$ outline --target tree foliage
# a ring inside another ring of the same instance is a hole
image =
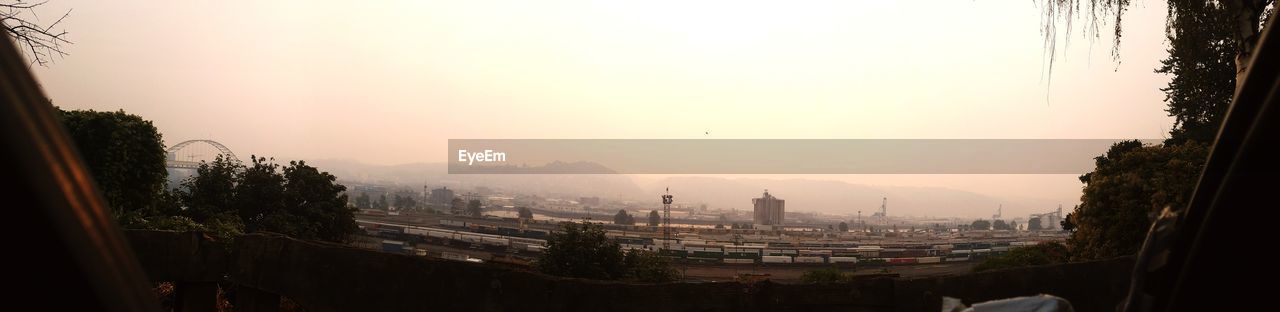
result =
[[[378,199],[372,203],[373,209],[383,210],[387,210],[389,206],[387,199],[384,192],[384,194],[380,194]]]
[[[481,201],[473,199],[468,202],[465,211],[466,215],[474,217],[483,217],[483,209]]]
[[[660,225],[661,221],[661,218],[657,210],[652,210],[649,215],[648,218],[648,225],[651,226],[656,226]]]
[[[1155,214],[1166,206],[1179,209],[1187,204],[1205,162],[1208,150],[1205,145],[1193,142],[1172,146],[1144,145],[1137,140],[1115,143],[1105,154],[1095,158],[1095,170],[1079,177],[1085,184],[1080,205],[1067,217],[1076,229],[1067,242],[1073,256],[1083,259],[1099,259],[1134,254],[1141,246]],[[1064,222],[1064,229],[1069,229],[1068,224]]]
[[[360,195],[355,198],[355,207],[362,209],[370,209],[374,206],[372,206],[371,198],[370,198],[367,193],[361,191]]]
[[[151,122],[125,112],[61,111],[61,118],[121,226],[128,228],[208,231],[224,238],[231,238],[246,232],[272,231],[303,239],[341,241],[357,229],[353,211],[348,209],[344,186],[335,183],[336,177],[299,161],[293,162],[284,168],[265,158],[252,157],[249,165],[219,155],[211,162],[202,162],[193,176],[181,182],[181,189],[165,190],[167,171],[165,165],[166,158],[161,136]]]
[[[1072,233],[1066,244],[1076,258],[1095,259],[1131,254],[1139,249],[1156,212],[1165,207],[1180,209],[1186,205],[1207,156],[1207,145],[1213,142],[1235,90],[1238,75],[1246,69],[1260,22],[1270,17],[1270,11],[1262,9],[1275,2],[1268,0],[1231,0],[1219,1],[1169,0],[1165,33],[1170,44],[1169,55],[1155,72],[1172,75],[1169,85],[1161,89],[1166,95],[1167,111],[1176,121],[1164,146],[1143,146],[1138,140],[1114,144],[1105,155],[1095,158],[1096,170],[1079,178],[1085,185],[1081,203],[1060,222],[1062,229]],[[1127,0],[1089,2],[1085,8],[1096,26],[1098,8],[1114,11],[1117,44],[1120,39],[1120,16],[1129,4]],[[1054,10],[1072,10],[1080,8],[1079,0],[1048,0],[1045,7],[1047,15]]]
[[[176,192],[177,198],[185,208],[189,216],[196,221],[202,223],[209,219],[228,214],[235,214],[232,204],[234,200],[234,190],[239,179],[237,171],[240,167],[237,161],[218,155],[214,161],[201,164],[196,170],[195,178],[189,178],[181,182],[182,189]]]
[[[1059,223],[1063,231],[1070,232],[1074,232],[1077,228],[1074,221],[1074,213],[1068,213]],[[1078,205],[1075,209],[1079,209]]]
[[[970,229],[975,230],[990,230],[992,225],[990,221],[984,220],[976,220],[970,224]]]
[[[1003,220],[994,220],[994,221],[991,225],[992,229],[997,230],[1011,230],[1011,225],[1007,223]]]
[[[586,222],[579,223],[571,222],[562,222],[560,230],[551,233],[547,240],[547,249],[535,263],[535,267],[541,272],[558,276],[610,280],[627,280],[643,282],[666,282],[675,280],[679,276],[668,259],[652,252],[640,250],[635,250],[624,253],[618,243],[607,238],[603,226]]]
[[[262,157],[250,156],[251,164],[243,168],[235,187],[232,206],[245,223],[247,232],[255,232],[261,230],[265,224],[267,228],[280,227],[291,220],[281,220],[283,215],[276,213],[285,209],[284,189],[285,185],[284,178],[279,172],[279,165]]]
[[[174,203],[182,209],[152,218],[160,221],[148,227],[178,230],[183,228],[164,228],[166,218],[188,218],[204,227],[198,230],[209,231],[223,238],[232,238],[246,232],[266,231],[284,234],[297,238],[341,242],[357,230],[353,210],[347,207],[348,198],[345,194],[345,186],[334,183],[335,177],[299,161],[290,162],[289,166],[282,167],[262,157],[251,156],[251,166],[218,156],[213,162],[202,163],[197,169],[197,174],[183,181],[182,188],[175,190]]]
[[[341,242],[357,230],[353,210],[347,207],[348,198],[345,194],[345,186],[334,183],[336,178],[332,175],[307,165],[304,161],[291,161],[287,167],[282,167],[264,157],[251,156],[251,165],[243,165],[220,158],[211,163],[202,163],[197,172],[202,173],[207,172],[215,174],[196,174],[182,183],[188,188],[179,191],[182,204],[192,216],[205,219],[199,221],[206,223],[241,225],[244,232],[265,231],[279,233],[302,239],[312,239]],[[228,193],[226,185],[232,185]]]
[[[1028,230],[1031,231],[1037,231],[1042,229],[1041,218],[1039,217],[1035,217],[1028,220]]]
[[[326,172],[321,172],[317,168],[306,165],[305,161],[291,161],[289,166],[282,169],[285,180],[285,210],[280,212],[293,217],[294,222],[284,227],[267,229],[305,239],[318,239],[328,241],[343,241],[358,228],[354,220],[354,211],[346,206],[347,198],[345,186],[335,183],[336,177]]]
[[[1020,267],[1061,263],[1065,262],[1069,260],[1068,248],[1061,243],[1053,242],[1044,242],[1031,246],[1014,248],[1004,254],[989,257],[977,265],[973,267],[973,272]]]
[[[828,284],[844,282],[852,279],[852,275],[843,272],[835,268],[823,268],[806,271],[802,274],[801,279],[802,283],[811,284]]]
[[[518,217],[522,219],[532,219],[533,217],[533,212],[527,207],[519,207],[518,210]]]
[[[838,224],[838,228],[840,232],[847,232],[849,229],[849,225],[845,222],[841,222]]]
[[[416,208],[418,205],[417,201],[411,196],[405,196],[395,195],[394,200],[392,205],[399,210],[403,210],[412,209]]]
[[[619,210],[614,216],[614,223],[621,225],[635,225],[635,218],[631,215],[625,210]]]
[[[119,216],[127,214],[153,214],[167,182],[166,156],[161,135],[152,122],[123,111],[101,112],[90,110],[59,110],[62,121],[113,214]]]
[[[680,275],[671,264],[668,258],[661,256],[654,252],[645,250],[630,250],[625,254],[624,261],[624,266],[627,273],[625,279],[642,282],[654,283],[675,281]]]
[[[625,274],[623,265],[624,255],[619,244],[607,238],[603,226],[587,223],[563,222],[559,231],[552,232],[547,239],[547,247],[541,258],[536,261],[536,267],[543,273],[560,276],[609,280],[622,278]]]
[[[1168,15],[1166,35],[1170,45],[1168,56],[1155,72],[1172,75],[1169,85],[1161,90],[1166,94],[1167,112],[1176,120],[1166,145],[1175,145],[1190,141],[1212,143],[1233,97],[1236,80],[1234,61],[1237,43],[1233,35],[1232,18],[1224,6],[1203,1],[1171,0]]]

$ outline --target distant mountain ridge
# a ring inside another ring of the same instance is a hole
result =
[[[878,186],[826,180],[700,177],[669,177],[642,183],[627,175],[599,174],[449,174],[445,163],[416,163],[396,165],[371,165],[349,160],[317,159],[306,163],[336,175],[340,181],[376,184],[399,185],[419,189],[424,185],[431,188],[446,186],[453,188],[487,187],[491,189],[572,199],[593,196],[607,198],[643,201],[662,193],[669,186],[678,203],[694,205],[705,203],[711,208],[751,210],[751,198],[759,197],[764,190],[786,201],[787,210],[856,215],[859,209],[866,218],[878,211],[883,197],[888,197],[888,213],[892,216],[919,216],[990,218],[998,206],[1003,205],[1006,219],[1025,218],[1031,213],[1042,213],[1056,208],[1057,202],[1045,199],[995,197],[968,191],[937,187]]]

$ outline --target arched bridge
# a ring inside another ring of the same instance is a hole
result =
[[[214,160],[217,155],[221,155],[234,161],[239,162],[239,160],[231,150],[222,144],[212,140],[188,140],[169,147],[166,152],[166,166],[170,168],[180,168],[193,169],[198,167],[202,161],[210,162]]]

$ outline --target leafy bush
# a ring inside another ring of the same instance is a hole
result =
[[[843,272],[835,268],[826,268],[822,269],[818,269],[807,271],[801,276],[801,282],[808,284],[826,284],[844,282],[852,279],[852,275]]]
[[[675,280],[678,275],[667,258],[649,251],[632,251],[624,253],[619,244],[606,236],[604,228],[600,225],[585,222],[581,223],[563,222],[560,230],[550,233],[547,240],[547,249],[535,263],[535,267],[541,272],[558,276],[610,280],[628,280],[644,282],[665,282]]]
[[[985,260],[974,267],[972,271],[977,272],[1020,267],[1063,263],[1068,261],[1070,257],[1067,247],[1061,243],[1053,242],[1044,242],[1036,245],[1011,249],[1007,253],[986,258]]]
[[[1094,171],[1081,176],[1080,180],[1085,183],[1080,205],[1067,218],[1076,228],[1067,242],[1073,257],[1084,260],[1109,258],[1135,254],[1142,244],[1155,214],[1165,207],[1180,209],[1188,204],[1208,154],[1208,146],[1193,141],[1174,146],[1144,145],[1138,141],[1126,141],[1114,144],[1104,155],[1095,158],[1096,166]]]
[[[671,266],[670,260],[666,257],[661,256],[654,252],[645,250],[631,250],[626,253],[624,264],[627,272],[626,279],[642,282],[668,282],[676,280],[679,276],[678,272]]]

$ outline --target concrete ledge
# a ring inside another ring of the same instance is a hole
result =
[[[200,282],[212,282],[221,281],[226,272],[229,258],[228,246],[217,243],[202,233],[196,232],[149,231],[143,230],[128,230],[124,233],[149,279],[154,282],[175,281]]]
[[[336,245],[301,241],[281,236],[254,234],[237,239],[235,256],[230,277],[236,283],[285,296],[314,311],[375,310],[599,311],[800,311],[843,307],[871,311],[890,311],[893,281],[883,278],[833,285],[788,285],[765,282],[754,284],[726,283],[692,283],[636,284],[555,277],[532,272],[498,268],[477,264],[432,259],[371,251]]]
[[[959,297],[967,303],[1045,293],[1067,298],[1080,311],[1112,311],[1126,291],[1133,264],[1132,257],[1101,261],[1022,268],[940,278],[898,279],[886,277],[864,278],[845,283],[825,285],[796,285],[765,282],[752,284],[730,283],[690,283],[636,284],[555,277],[535,272],[477,264],[378,252],[341,245],[297,240],[276,234],[250,234],[237,238],[230,253],[200,233],[129,231],[125,233],[153,281],[221,281],[223,276],[239,286],[262,291],[265,299],[271,294],[286,296],[311,311],[481,310],[486,311],[940,311],[940,296]]]

